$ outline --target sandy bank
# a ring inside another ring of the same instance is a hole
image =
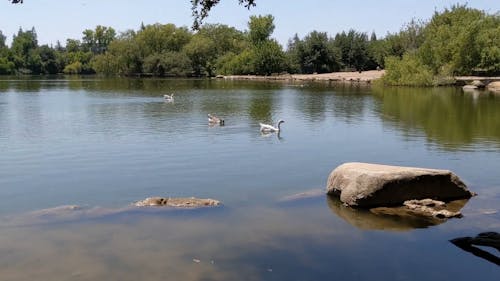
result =
[[[374,80],[381,78],[385,72],[384,70],[376,71],[378,70],[370,70],[372,71],[354,72],[338,72],[318,74],[287,74],[267,76],[247,75],[240,75],[218,76],[217,78],[232,80],[245,80],[268,81],[274,80],[289,81],[323,81],[346,82],[353,82],[370,83]]]

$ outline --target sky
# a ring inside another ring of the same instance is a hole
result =
[[[274,15],[276,28],[272,36],[285,47],[288,40],[296,34],[301,38],[314,30],[327,33],[331,36],[350,29],[370,34],[374,31],[379,38],[384,36],[389,32],[393,33],[398,31],[412,19],[421,20],[429,20],[435,11],[441,11],[454,5],[467,3],[468,7],[480,9],[492,14],[500,12],[500,0],[385,0],[276,0],[256,0],[257,6],[248,10],[238,4],[238,0],[221,0],[220,4],[213,9],[205,22],[225,24],[246,31],[248,19],[252,15]],[[93,29],[98,25],[112,27],[118,32],[130,29],[138,30],[141,24],[172,23],[178,26],[191,27],[193,20],[191,13],[190,0],[24,0],[24,4],[13,5],[9,1],[4,0],[0,2],[0,30],[7,38],[7,44],[11,43],[13,34],[17,33],[20,27],[27,31],[34,27],[37,33],[39,45],[45,44],[54,45],[59,40],[64,46],[67,38],[81,40],[84,29]]]

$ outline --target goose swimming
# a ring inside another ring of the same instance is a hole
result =
[[[163,96],[165,101],[169,102],[174,101],[174,94],[169,95],[167,94],[166,94]]]
[[[209,124],[213,125],[218,124],[222,126],[223,124],[224,126],[224,119],[222,119],[214,115],[208,114],[208,120]]]
[[[260,131],[266,133],[275,132],[279,132],[280,130],[280,125],[286,121],[282,120],[279,120],[276,126],[277,127],[275,127],[271,125],[260,123]]]

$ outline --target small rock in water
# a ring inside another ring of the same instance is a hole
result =
[[[193,197],[187,198],[176,198],[154,197],[150,197],[143,200],[135,202],[134,205],[138,207],[155,206],[161,206],[181,208],[192,208],[210,206],[220,206],[220,201],[212,199],[202,199]]]
[[[445,202],[429,199],[423,199],[421,200],[411,200],[405,201],[403,205],[412,211],[416,212],[417,215],[431,216],[442,219],[449,218],[458,217],[462,217],[462,214],[459,212],[453,212],[445,209],[446,206]]]

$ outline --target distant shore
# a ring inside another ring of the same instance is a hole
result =
[[[267,81],[302,81],[306,82],[319,81],[334,82],[357,83],[366,83],[368,84],[375,80],[380,79],[384,75],[385,71],[383,70],[369,70],[371,71],[353,72],[339,72],[316,74],[283,74],[267,76],[249,75],[232,75],[224,76],[220,75],[216,77],[220,79],[233,80],[244,80]]]

